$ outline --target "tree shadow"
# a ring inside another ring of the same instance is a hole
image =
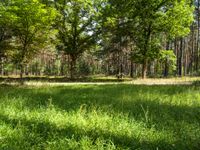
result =
[[[26,129],[21,140],[25,140],[22,142],[26,143],[26,142],[30,143],[29,147],[31,150],[31,147],[36,146],[39,148],[44,149],[45,144],[52,140],[55,142],[54,136],[59,135],[59,139],[66,138],[72,139],[70,138],[72,138],[78,141],[84,136],[89,138],[92,139],[94,145],[97,139],[100,138],[106,139],[107,141],[111,140],[115,146],[116,146],[121,149],[128,149],[126,148],[133,149],[158,149],[162,148],[163,150],[167,150],[174,149],[174,145],[172,145],[163,140],[151,141],[140,140],[139,138],[135,137],[131,137],[124,135],[116,135],[109,131],[100,129],[95,129],[83,130],[83,129],[79,127],[75,127],[71,125],[67,125],[64,127],[60,128],[53,124],[46,121],[38,121],[22,119],[11,119],[4,115],[0,115],[0,120],[4,121],[7,124],[13,127],[13,129],[20,125],[20,128]],[[12,140],[17,141],[21,139],[12,138],[7,141],[7,147],[11,148],[12,150]],[[24,147],[24,145],[18,145],[19,147],[18,148]],[[40,139],[38,142],[38,135]]]
[[[172,96],[176,97],[177,94],[187,93],[187,91],[194,90],[199,91],[192,86],[153,86],[131,85],[125,85],[92,85],[70,86],[48,87],[34,88],[24,87],[6,86],[0,86],[0,91],[6,89],[6,92],[1,91],[0,98],[7,97],[10,99],[19,98],[25,99],[23,105],[31,109],[43,107],[47,107],[49,103],[53,104],[54,106],[65,111],[78,110],[83,104],[89,108],[93,106],[101,109],[107,111],[111,110],[117,113],[127,113],[135,118],[139,118],[144,115],[145,111],[149,111],[156,118],[162,119],[164,115],[168,115],[171,119],[181,121],[191,122],[190,116],[197,118],[194,120],[199,121],[200,111],[200,107],[194,103],[192,106],[172,104],[170,100],[163,102],[163,98],[171,99]],[[181,104],[182,100],[179,100]]]
[[[65,77],[23,77],[23,81],[25,82],[25,81],[29,82],[30,81],[43,82],[60,83],[77,82],[117,82],[132,81],[132,79],[128,79],[124,78],[125,79],[111,78],[99,78],[87,77],[83,77],[72,79]],[[21,79],[17,77],[0,77],[0,82],[10,83],[17,82],[17,83],[21,82]]]
[[[200,106],[194,102],[193,106],[173,104],[170,100],[163,102],[163,98],[169,98],[173,96],[186,93],[191,90],[198,91],[199,89],[193,86],[153,86],[131,85],[78,85],[76,86],[68,86],[52,87],[36,88],[20,87],[16,88],[10,87],[2,87],[3,91],[4,90],[8,89],[9,92],[0,94],[0,98],[6,96],[10,98],[8,99],[13,99],[17,97],[23,98],[25,100],[23,105],[31,110],[32,109],[44,107],[44,108],[48,107],[49,103],[50,103],[57,108],[66,112],[79,110],[83,105],[89,110],[94,108],[98,108],[108,113],[113,114],[128,114],[129,117],[134,119],[140,122],[146,123],[147,127],[151,128],[153,126],[159,131],[165,130],[169,130],[174,133],[176,133],[177,138],[180,138],[178,145],[182,145],[183,149],[187,146],[187,149],[198,149],[198,146],[200,146],[200,142],[197,138],[193,138],[187,133],[178,132],[183,129],[180,126],[183,122],[189,124],[189,125],[198,124],[200,125]],[[144,145],[148,146],[152,144],[154,149],[156,149],[154,143],[141,143],[135,139],[129,139],[133,141],[136,140],[136,143],[139,142],[139,146]],[[116,143],[120,142],[125,137],[117,137],[111,136],[111,139],[115,139]],[[129,145],[128,142],[120,145],[127,145],[131,147],[135,145]],[[74,132],[81,129],[66,129],[71,130]],[[167,149],[173,149],[170,145]],[[5,115],[2,120],[6,120]],[[103,135],[106,139],[108,135]],[[27,121],[23,121],[25,125]],[[82,131],[78,131],[78,135]],[[161,141],[166,145],[165,141]],[[181,104],[182,100],[179,100]],[[67,135],[63,130],[63,132]],[[0,90],[1,93],[1,87]]]

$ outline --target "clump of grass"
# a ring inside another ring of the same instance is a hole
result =
[[[0,86],[0,149],[64,149],[148,149],[198,149],[200,145],[200,108],[200,96],[199,92],[200,88],[192,85],[182,86],[169,85],[161,86],[127,85],[120,84],[116,85],[77,85],[49,87],[48,86],[38,87],[30,87]]]
[[[195,86],[200,86],[200,80],[196,80],[195,82],[194,80],[192,84]]]

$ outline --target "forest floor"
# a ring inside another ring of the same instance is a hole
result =
[[[100,150],[107,149],[111,149],[164,150],[195,150],[200,148],[200,86],[197,84],[187,85],[169,85],[168,83],[164,85],[138,85],[120,83],[111,85],[85,84],[77,84],[65,86],[49,86],[44,84],[43,86],[30,86],[26,85],[22,86],[0,84],[0,149],[6,149],[21,150],[34,149],[59,150],[74,149],[91,150],[96,149]]]

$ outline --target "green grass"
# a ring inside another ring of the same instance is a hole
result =
[[[16,86],[0,85],[0,150],[22,150],[31,149],[35,150],[40,149],[50,150],[75,149],[86,149],[90,150],[97,149],[117,149],[172,150],[176,149],[185,150],[195,150],[200,148],[200,87],[189,85],[155,85],[151,86],[143,85],[134,85],[119,84],[115,85],[80,85],[58,86],[40,86],[36,87],[32,86]]]
[[[24,81],[29,82],[45,82],[58,83],[62,82],[66,83],[73,82],[105,82],[125,82],[132,81],[133,79],[129,77],[125,77],[121,79],[119,79],[115,76],[92,76],[82,77],[74,79],[72,79],[62,76],[24,76],[23,79]],[[8,83],[19,82],[22,80],[18,77],[20,76],[0,76],[0,83]]]

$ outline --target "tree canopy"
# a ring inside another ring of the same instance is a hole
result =
[[[183,65],[182,61],[184,52],[183,51],[185,43],[184,39],[191,33],[190,30],[195,28],[195,24],[199,26],[199,17],[195,23],[194,19],[199,13],[194,12],[199,10],[199,5],[187,0],[100,0],[96,1],[92,0],[10,0],[10,1],[0,1],[0,57],[9,57],[15,65],[20,66],[22,76],[24,68],[34,56],[38,55],[42,49],[48,49],[52,45],[54,52],[61,56],[61,63],[57,63],[63,68],[64,63],[70,71],[70,77],[73,78],[77,76],[77,70],[79,66],[79,59],[82,63],[82,57],[86,56],[85,53],[90,54],[93,60],[83,64],[90,64],[96,61],[101,66],[103,70],[114,70],[110,72],[120,73],[125,72],[129,67],[133,72],[133,64],[140,70],[142,78],[145,78],[149,69],[149,64],[164,65],[161,63],[156,63],[163,59],[163,55],[166,53],[168,57],[173,55],[163,51],[169,51],[174,53],[178,58],[176,66],[180,69]],[[192,56],[198,67],[199,49],[199,38],[197,38],[196,47],[194,43],[190,43],[192,51],[187,54]],[[199,30],[193,30],[199,36]],[[164,61],[166,67],[168,61]],[[69,55],[67,63],[65,60]],[[188,63],[189,56],[187,56],[187,63]],[[112,61],[111,58],[117,58]],[[91,49],[94,52],[90,53]],[[193,67],[193,62],[190,63]],[[154,68],[158,67],[154,65]]]

